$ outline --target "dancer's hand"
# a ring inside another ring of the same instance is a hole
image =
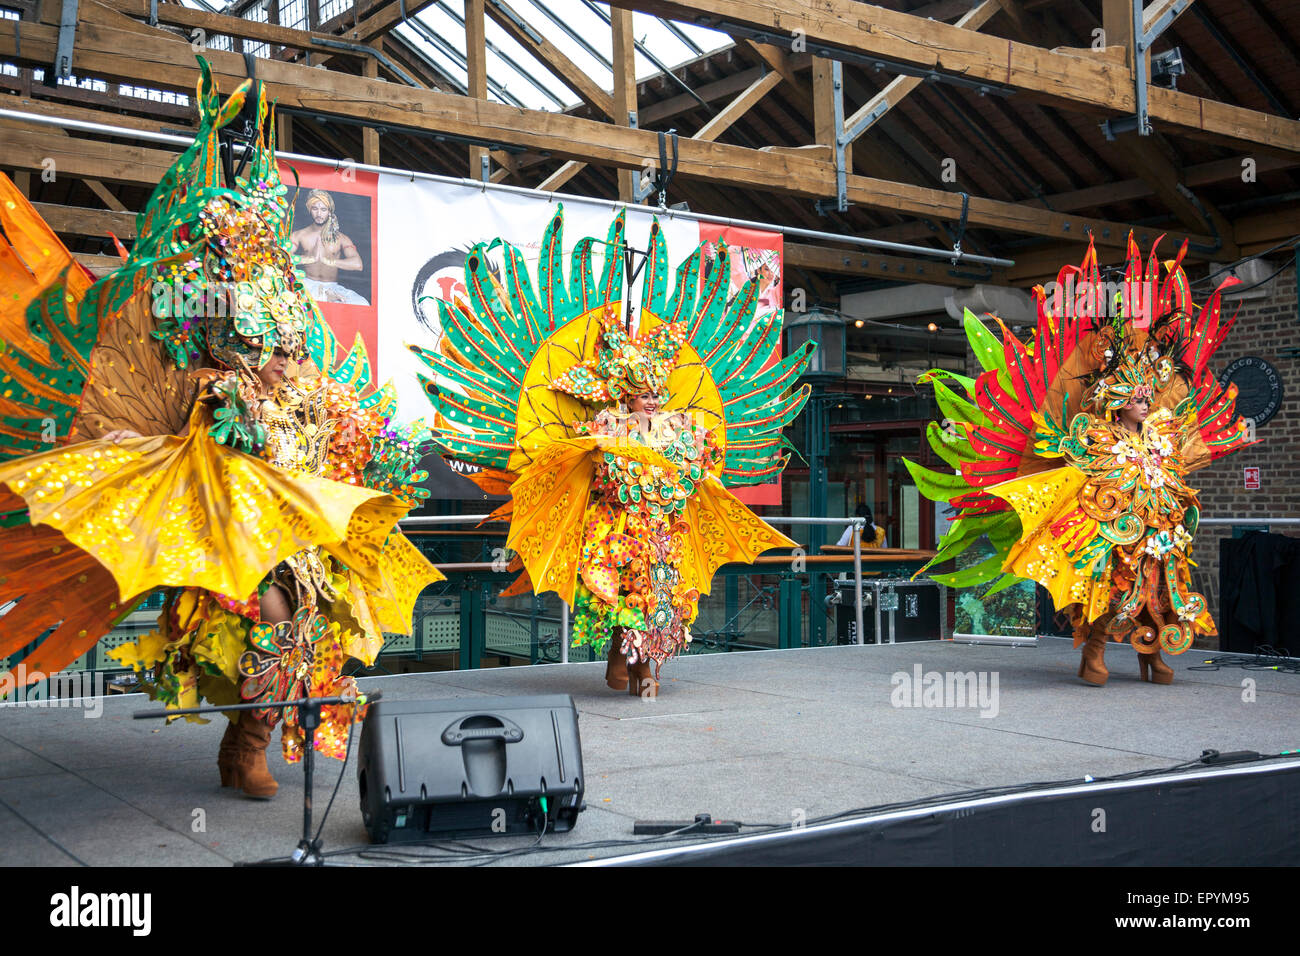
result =
[[[103,440],[112,442],[117,444],[126,439],[142,438],[143,436],[138,432],[128,429],[118,429],[108,433],[103,436]]]

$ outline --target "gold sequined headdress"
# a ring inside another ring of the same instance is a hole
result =
[[[1157,390],[1164,388],[1172,378],[1174,367],[1172,360],[1161,355],[1153,341],[1142,334],[1143,342],[1126,342],[1125,337],[1115,332],[1113,326],[1107,326],[1102,330],[1093,346],[1093,354],[1099,366],[1097,382],[1083,395],[1083,404],[1098,414],[1109,416],[1137,401],[1152,401]]]
[[[677,352],[687,335],[685,324],[679,322],[662,325],[643,335],[634,337],[627,332],[617,314],[617,308],[612,305],[607,307],[602,318],[602,345],[595,360],[577,364],[557,378],[550,387],[591,404],[606,404],[623,401],[631,397],[648,392],[662,395],[675,365]]]
[[[261,84],[244,83],[227,100],[220,99],[206,61],[199,59],[201,74],[197,95],[201,124],[194,144],[176,161],[155,190],[139,220],[138,237],[124,266],[105,282],[99,296],[105,313],[116,312],[131,296],[148,295],[157,325],[153,333],[178,368],[209,364],[230,368],[261,368],[278,347],[293,354],[302,350],[307,330],[319,322],[319,314],[294,265],[289,238],[291,211],[276,163],[274,118]],[[219,131],[239,116],[249,95],[256,96],[256,121],[247,176],[227,183],[219,152]]]

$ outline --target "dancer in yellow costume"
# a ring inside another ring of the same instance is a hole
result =
[[[499,240],[473,247],[466,263],[467,299],[439,305],[443,335],[437,351],[414,349],[436,374],[425,386],[438,412],[439,440],[450,456],[479,464],[486,470],[472,476],[485,490],[511,493],[512,501],[495,514],[511,520],[508,542],[525,574],[505,592],[554,591],[574,608],[572,641],[608,655],[607,684],[645,697],[657,694],[660,666],[690,643],[690,625],[718,567],[795,543],[760,520],[725,487],[769,480],[785,466],[781,432],[806,402],[808,389],[790,390],[809,360],[811,345],[775,362],[781,314],[754,316],[759,290],[752,279],[728,302],[730,269],[725,243],[711,272],[702,276],[699,249],[681,265],[669,296],[667,248],[657,221],[651,226],[642,303],[636,309],[624,293],[624,215],[616,216],[607,234],[599,280],[593,254],[597,241],[586,237],[574,246],[569,282],[563,277],[562,208],[551,221],[542,239],[535,287],[521,251]],[[504,260],[499,275],[487,262],[498,247]]]
[[[1220,293],[1238,281],[1229,278],[1197,310],[1182,265],[1186,243],[1175,259],[1161,263],[1153,250],[1145,263],[1130,236],[1124,286],[1114,302],[1107,302],[1092,244],[1081,266],[1061,269],[1053,296],[1036,287],[1039,317],[1035,335],[1024,345],[1003,326],[1000,342],[968,311],[965,323],[973,350],[986,371],[975,381],[947,373],[929,373],[940,408],[958,430],[955,435],[930,425],[931,446],[959,472],[952,477],[907,463],[923,494],[953,503],[959,513],[931,564],[949,559],[986,534],[997,553],[975,567],[934,578],[958,586],[1032,579],[1048,590],[1057,608],[1071,614],[1076,646],[1083,646],[1078,677],[1097,686],[1109,677],[1103,658],[1106,640],[1129,641],[1138,653],[1141,679],[1168,685],[1174,674],[1159,652],[1183,653],[1199,635],[1217,634],[1203,596],[1191,590],[1191,545],[1199,518],[1197,494],[1186,482],[1187,474],[1250,443],[1247,426],[1234,410],[1236,387],[1221,388],[1208,364],[1233,323],[1221,315]],[[965,399],[945,383],[961,385]]]
[[[138,222],[138,238],[123,267],[94,285],[10,181],[0,176],[0,261],[6,294],[0,313],[0,602],[18,601],[4,620],[0,659],[50,632],[22,663],[23,683],[59,670],[87,651],[152,590],[167,589],[157,631],[116,651],[118,659],[142,672],[148,693],[171,707],[352,695],[356,684],[340,674],[348,657],[371,663],[387,632],[408,632],[416,596],[440,575],[394,527],[421,495],[415,465],[428,429],[391,426],[395,403],[391,388],[370,389],[366,357],[359,344],[336,365],[337,343],[303,286],[288,248],[289,205],[274,162],[274,122],[261,91],[247,83],[222,103],[201,60],[199,137],[164,177]],[[231,721],[218,757],[222,783],[261,798],[276,792],[263,755],[282,710],[262,707]],[[256,98],[258,130],[247,177],[226,183],[218,159],[218,131],[238,113],[249,95]],[[321,752],[341,758],[356,706],[327,707],[315,739]],[[303,739],[293,708],[283,711],[285,758],[299,758]]]

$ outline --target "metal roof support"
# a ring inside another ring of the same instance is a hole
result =
[[[688,47],[695,56],[703,56],[706,52],[700,47],[676,24],[670,20],[660,17],[655,18],[685,45]]]
[[[834,155],[836,171],[837,211],[846,212],[850,206],[847,195],[846,146],[853,141],[846,133],[844,126],[845,115],[843,97],[843,64],[837,60],[832,60],[833,110],[834,118],[835,150]]]
[[[417,60],[434,75],[436,79],[461,94],[467,95],[467,87],[446,73],[445,69],[420,48],[407,38],[395,32],[395,27],[394,33],[390,35],[402,42],[404,52]]]
[[[530,2],[567,35],[576,42],[590,55],[612,73],[614,68],[612,62],[598,51],[584,38],[571,27],[568,23],[558,16],[540,0],[530,0]],[[606,23],[610,22],[606,18]]]
[[[784,235],[824,240],[925,257],[952,260],[954,251],[769,223],[703,214],[660,207],[655,211],[658,215],[735,227],[777,232]],[[113,126],[105,124],[0,108],[0,117],[130,139],[166,143],[187,148],[193,141],[192,135],[175,135]],[[549,196],[535,189],[493,183],[483,184],[473,180],[364,164],[354,164],[357,170],[380,173],[396,173],[409,178],[490,189],[532,197]],[[549,198],[571,203],[582,203],[615,209],[627,206],[619,201],[570,194],[550,193]],[[962,262],[1007,268],[1015,265],[1014,260],[961,253],[959,257]],[[284,159],[330,163],[329,159],[280,151],[276,155]],[[365,121],[330,116],[330,121],[367,125]],[[425,133],[451,141],[464,141],[465,137]],[[411,135],[410,130],[397,130]]]
[[[703,99],[682,79],[669,67],[639,41],[634,40],[634,48],[640,52],[656,67],[665,75],[670,77],[680,85],[684,91],[700,103],[712,116],[715,112],[709,104]],[[604,20],[606,24],[611,24],[610,17],[590,0],[581,0],[586,6]]]
[[[1203,7],[1198,5],[1192,8],[1200,22],[1249,79],[1265,97],[1276,112],[1282,116],[1291,117],[1291,112],[1271,86],[1257,73],[1223,33],[1216,21]]]
[[[405,20],[405,25],[413,28],[428,42],[441,50],[460,67],[468,72],[468,62],[466,56],[420,20],[418,16]],[[524,104],[489,77],[488,82],[489,89],[505,102],[515,107],[524,108]]]
[[[565,109],[567,104],[554,95],[552,91],[536,79],[532,73],[523,67],[507,54],[494,45],[490,40],[484,39],[487,50],[493,53],[556,105],[561,110]],[[442,0],[435,0],[435,5],[461,26],[465,26],[464,19],[452,9]],[[520,23],[525,29],[532,30],[527,25]]]
[[[1018,92],[1015,88],[994,82],[980,80],[897,62],[881,57],[852,52],[847,50],[810,44],[804,52],[827,59],[906,76],[920,77],[929,80],[957,85],[976,90],[982,95],[1010,96]],[[715,24],[708,24],[708,28],[726,33],[734,38],[738,37],[792,51],[793,39],[789,33],[776,33],[726,21],[720,21]]]
[[[421,86],[414,78],[379,50],[365,45],[343,41],[314,37],[311,41],[313,45],[336,49],[346,50],[371,57],[408,85],[417,88]]]
[[[59,79],[70,79],[73,59],[78,11],[78,0],[63,0],[57,41],[55,62],[50,79],[51,86]]]

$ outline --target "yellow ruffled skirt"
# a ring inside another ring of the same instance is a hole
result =
[[[188,437],[156,436],[113,443],[100,440],[68,446],[0,465],[0,514],[28,509],[30,523],[0,529],[0,604],[17,599],[20,603],[3,618],[0,659],[13,654],[54,624],[59,627],[25,660],[29,672],[56,672],[87,651],[147,592],[160,587],[197,588],[243,600],[252,595],[269,570],[296,553],[316,546],[346,570],[350,609],[374,655],[382,632],[408,632],[416,597],[426,585],[444,578],[394,526],[409,508],[391,495],[304,474],[290,473],[211,441],[205,428],[193,426]]]

